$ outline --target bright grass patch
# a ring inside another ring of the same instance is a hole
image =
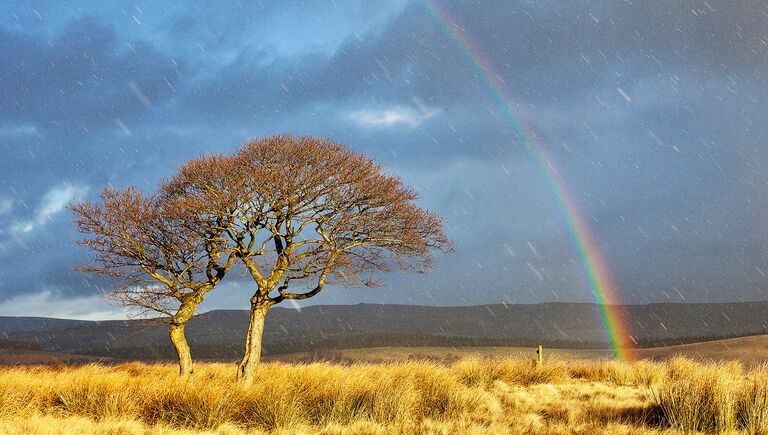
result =
[[[118,366],[44,367],[8,367],[0,369],[0,433],[177,433],[204,432],[228,434],[247,433],[630,433],[684,433],[692,431],[744,431],[761,434],[768,430],[768,367],[763,366],[747,372],[738,364],[705,364],[679,358],[666,363],[643,361],[632,363],[608,362],[550,362],[538,367],[527,360],[467,358],[450,365],[423,362],[341,365],[326,363],[299,364],[273,363],[261,365],[254,385],[247,389],[235,383],[233,366],[224,364],[197,364],[195,373],[188,379],[179,379],[176,366],[132,363]]]

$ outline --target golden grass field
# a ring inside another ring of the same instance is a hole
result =
[[[540,368],[527,359],[474,358],[446,364],[422,361],[343,365],[327,363],[295,364],[278,362],[261,365],[254,387],[244,388],[235,383],[233,364],[197,364],[195,373],[190,379],[179,379],[176,366],[133,363],[115,366],[88,365],[77,367],[24,366],[0,368],[0,433],[86,433],[123,434],[203,432],[229,434],[270,432],[277,433],[377,434],[382,433],[604,433],[621,434],[650,433],[689,433],[693,431],[740,431],[746,433],[768,433],[768,365],[746,369],[739,363],[700,363],[680,358],[664,362],[548,361]]]

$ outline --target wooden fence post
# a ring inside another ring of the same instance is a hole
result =
[[[538,345],[537,352],[537,366],[540,367],[542,366],[543,362],[543,347],[542,345]]]

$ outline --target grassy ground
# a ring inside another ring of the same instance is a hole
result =
[[[741,361],[745,366],[754,367],[768,362],[768,335],[751,336],[692,343],[681,345],[639,349],[637,354],[643,358],[662,359],[667,359],[680,356],[717,361]]]
[[[449,363],[470,357],[481,357],[530,359],[535,358],[535,348],[479,346],[477,347],[390,347],[355,349],[332,349],[275,356],[266,358],[273,361],[294,362],[304,362],[319,358],[339,362],[361,363],[377,363],[419,359],[445,363]],[[671,346],[635,349],[637,354],[641,359],[665,360],[677,357],[683,357],[720,362],[738,361],[749,367],[755,367],[768,362],[768,334],[736,338],[725,339]],[[545,348],[545,356],[559,360],[606,360],[612,357],[611,350],[591,349],[561,349]]]
[[[175,366],[131,363],[119,366],[44,367],[0,367],[0,433],[104,433],[117,434],[206,432],[229,434],[269,432],[280,433],[609,433],[687,433],[691,431],[744,431],[758,434],[768,432],[768,366],[745,371],[738,363],[703,364],[680,358],[663,363],[643,361],[631,364],[593,361],[548,362],[539,369],[527,359],[468,358],[449,365],[423,361],[355,365],[267,363],[261,367],[255,387],[243,389],[234,382],[234,366],[223,364],[198,364],[194,377],[186,380],[177,379]]]
[[[481,346],[467,347],[381,347],[354,349],[323,349],[313,352],[305,352],[281,355],[267,358],[267,360],[294,363],[305,362],[319,359],[336,362],[361,363],[388,363],[412,360],[422,361],[426,360],[442,363],[453,363],[465,358],[524,359],[534,359],[536,356],[534,348]],[[610,359],[613,351],[607,350],[579,349],[552,349],[546,348],[544,353],[548,359],[564,361],[569,360],[603,360]]]

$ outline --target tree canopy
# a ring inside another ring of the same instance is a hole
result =
[[[82,202],[72,207],[78,231],[91,236],[81,242],[94,252],[93,263],[81,269],[121,279],[111,294],[122,303],[165,314],[171,318],[171,337],[180,356],[190,357],[182,329],[206,295],[239,260],[256,285],[250,301],[250,318],[244,357],[238,369],[239,378],[249,382],[259,361],[264,319],[270,307],[285,300],[301,300],[315,296],[332,283],[355,287],[381,285],[383,273],[396,269],[421,273],[431,268],[433,251],[452,251],[453,246],[444,230],[445,222],[435,214],[416,205],[418,194],[369,158],[335,142],[313,137],[282,136],[253,140],[230,155],[210,155],[187,161],[172,178],[162,181],[156,194],[146,197],[133,187],[119,191],[106,188],[97,202]]]

